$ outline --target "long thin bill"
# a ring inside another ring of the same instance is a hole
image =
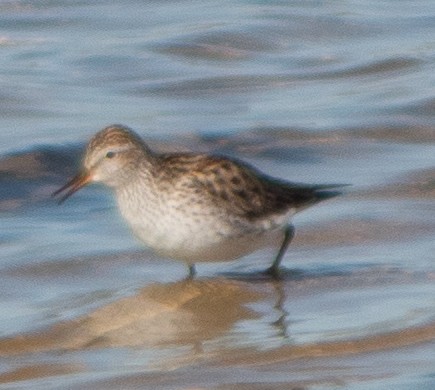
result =
[[[88,172],[81,172],[63,186],[54,192],[53,191],[52,198],[65,192],[59,199],[58,204],[61,204],[69,197],[91,181],[91,178]]]

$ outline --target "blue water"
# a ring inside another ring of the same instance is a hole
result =
[[[351,338],[433,322],[435,295],[433,284],[434,267],[435,65],[435,3],[431,1],[322,2],[250,1],[51,1],[35,1],[0,1],[0,274],[0,337],[27,335],[79,317],[158,282],[171,289],[171,283],[183,278],[185,270],[180,264],[158,258],[135,240],[119,217],[109,190],[95,186],[83,190],[60,207],[49,196],[75,172],[86,141],[99,129],[111,123],[123,123],[135,129],[158,150],[196,150],[226,154],[247,160],[271,175],[301,182],[352,183],[347,195],[296,217],[297,235],[284,264],[303,277],[286,280],[284,306],[271,312],[275,299],[273,288],[266,289],[266,298],[250,298],[260,318],[254,319],[244,313],[204,343],[205,352],[248,345],[256,348]],[[69,347],[59,342],[68,352],[61,363],[65,366],[87,363],[93,368],[79,380],[89,384],[89,373],[118,372],[104,361],[112,358],[121,369],[136,370],[142,359],[165,361],[166,354],[186,355],[190,345],[181,341],[173,351],[156,343],[145,357],[122,350],[132,345],[115,340],[111,348],[91,351],[84,347],[73,356]],[[214,280],[217,276],[255,273],[267,263],[263,254],[255,254],[237,264],[199,265],[200,276]],[[38,366],[39,360],[23,352],[15,367],[5,353],[0,365],[0,388],[20,388],[26,384],[5,375],[17,368]],[[356,363],[342,381],[359,389],[372,385],[362,365],[376,367],[376,356],[370,362]],[[417,381],[425,385],[431,377],[424,363],[414,377],[392,374],[398,387]],[[56,379],[52,388],[58,388],[61,374],[51,373],[26,377],[33,388],[46,385],[43,375]],[[330,380],[312,368],[312,381],[330,389]],[[427,364],[427,345],[412,353]],[[56,352],[46,352],[43,362],[53,368]],[[283,370],[283,382],[290,385],[297,374]],[[389,388],[382,378],[392,373],[380,372],[377,388]],[[284,312],[285,322],[277,334],[274,323]],[[187,373],[199,368],[190,360],[184,367]],[[179,389],[192,384],[187,380],[179,382]],[[161,389],[172,385],[161,378]]]
[[[196,132],[212,132],[227,133],[246,130],[260,125],[302,127],[308,130],[387,125],[430,125],[433,118],[431,103],[434,82],[432,37],[435,6],[430,2],[373,2],[369,3],[349,2],[326,4],[314,1],[299,3],[235,1],[227,2],[129,2],[98,1],[91,5],[84,2],[1,2],[0,39],[0,66],[2,131],[0,137],[0,152],[15,151],[34,145],[81,141],[107,123],[122,122],[139,129],[146,135],[157,136]]]

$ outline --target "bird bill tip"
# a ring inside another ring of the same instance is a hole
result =
[[[54,197],[61,195],[58,201],[58,204],[61,204],[68,198],[80,189],[86,185],[92,180],[91,175],[87,172],[81,172],[78,174],[63,186],[57,190],[53,192],[51,196]]]

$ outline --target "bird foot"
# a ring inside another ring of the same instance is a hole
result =
[[[266,275],[271,277],[276,280],[281,280],[282,278],[282,273],[279,267],[274,267],[272,266],[268,268],[263,272]]]

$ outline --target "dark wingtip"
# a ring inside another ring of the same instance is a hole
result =
[[[351,186],[351,184],[332,184],[330,185],[320,185],[315,187],[314,190],[315,195],[317,201],[321,201],[325,200],[339,196],[343,194],[343,192],[335,189]]]
[[[315,195],[317,201],[321,201],[336,197],[341,195],[344,193],[341,191],[317,191],[316,190]]]

